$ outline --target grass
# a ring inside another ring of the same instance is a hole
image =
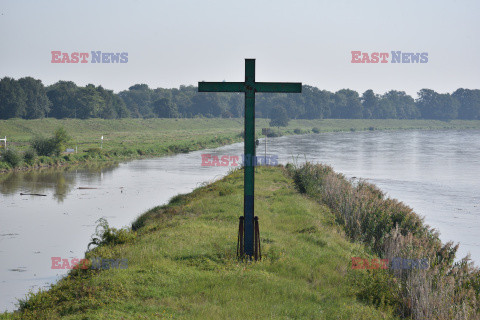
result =
[[[480,271],[467,256],[458,262],[454,262],[458,245],[454,246],[452,242],[442,244],[436,231],[423,223],[422,219],[409,207],[395,199],[387,198],[383,192],[375,186],[362,180],[353,182],[348,180],[341,174],[335,173],[331,167],[324,165],[307,163],[301,167],[287,166],[299,190],[320,203],[325,204],[332,210],[338,224],[343,226],[350,239],[363,243],[382,258],[390,260],[396,258],[413,259],[426,259],[430,265],[424,270],[396,270],[391,273],[395,278],[399,291],[399,299],[392,299],[398,314],[415,319],[478,319],[480,315]]]
[[[102,225],[108,236],[96,238],[101,245],[87,254],[87,258],[96,257],[128,259],[128,269],[92,270],[74,270],[49,290],[34,294],[20,302],[20,312],[0,315],[1,319],[259,319],[394,319],[392,307],[396,298],[395,285],[385,270],[351,270],[351,256],[372,256],[363,245],[350,242],[341,228],[335,222],[335,217],[329,208],[299,193],[292,180],[281,167],[259,167],[256,181],[256,212],[259,217],[263,259],[255,263],[238,262],[235,256],[238,226],[238,217],[242,215],[243,187],[243,171],[236,170],[221,180],[197,189],[190,194],[175,196],[168,205],[154,208],[136,219],[131,230],[114,230]],[[117,241],[117,234],[123,241]]]
[[[28,152],[31,140],[37,136],[50,137],[58,127],[64,127],[72,139],[66,148],[78,149],[78,154],[62,155],[58,157],[41,157],[33,159],[29,158],[19,165],[19,169],[25,169],[52,166],[68,165],[96,161],[123,160],[151,156],[162,156],[168,154],[186,152],[242,141],[243,119],[123,119],[115,120],[93,119],[84,120],[76,119],[41,119],[33,120],[12,119],[8,120],[0,120],[0,136],[7,136],[8,145],[14,148],[22,154]],[[279,135],[286,134],[302,134],[316,132],[376,130],[415,129],[480,129],[480,121],[466,121],[456,120],[448,122],[432,120],[356,120],[326,119],[324,120],[291,120],[288,127],[280,128]],[[265,119],[256,119],[257,136],[261,136],[261,128],[267,128],[269,120]],[[14,168],[6,162],[0,161],[0,172],[10,171]],[[103,148],[101,149],[101,136],[104,136]]]

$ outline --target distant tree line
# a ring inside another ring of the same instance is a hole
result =
[[[47,117],[60,118],[99,118],[110,119],[130,117],[139,118],[161,118],[224,117],[243,117],[244,98],[242,93],[198,93],[195,86],[182,86],[178,88],[166,89],[162,88],[152,89],[145,84],[136,84],[117,94],[100,86],[89,84],[83,88],[70,81],[61,81],[45,87],[41,80],[27,77],[16,80],[5,76],[0,82],[0,119],[17,118],[34,119]],[[354,119],[437,119],[441,120],[464,119],[480,119],[480,90],[458,89],[452,93],[438,93],[430,89],[421,89],[416,100],[402,91],[392,90],[384,94],[376,94],[370,89],[361,94],[351,89],[343,89],[334,93],[304,84],[302,94],[257,94],[256,103],[256,116],[262,118],[272,118],[273,113],[286,112],[289,119],[316,119],[331,118]]]

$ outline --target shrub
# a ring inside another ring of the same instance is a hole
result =
[[[8,163],[11,167],[15,168],[16,167],[21,163],[22,159],[22,158],[18,152],[14,149],[11,148],[4,151],[3,150],[2,157],[3,161]]]
[[[302,134],[302,130],[297,128],[295,130],[294,128],[294,133],[297,134]]]
[[[278,137],[282,136],[282,134],[279,130],[275,130],[271,129],[267,134],[267,137]]]
[[[53,146],[53,150],[56,156],[57,155],[58,156],[66,147],[66,145],[70,139],[66,131],[63,127],[60,127],[55,130],[54,135],[51,139],[50,139]]]
[[[312,127],[312,132],[315,133],[320,133],[320,129],[316,127],[314,127],[313,129]]]
[[[95,222],[99,223],[96,228],[95,233],[92,237],[91,241],[88,245],[87,249],[89,249],[91,245],[110,245],[121,244],[129,242],[134,240],[136,236],[136,233],[125,228],[119,229],[109,227],[108,221],[104,218],[101,218]]]
[[[36,157],[36,153],[34,149],[28,149],[24,154],[24,162],[29,165],[33,165],[35,163]]]
[[[31,145],[32,147],[39,156],[49,156],[54,153],[55,147],[50,139],[39,136],[37,136],[31,141]]]
[[[0,161],[0,172],[2,172],[2,171],[10,169],[9,163],[8,165],[6,162]]]
[[[62,126],[56,130],[51,138],[46,138],[38,136],[33,139],[31,143],[32,147],[38,155],[43,156],[49,156],[54,155],[58,156],[65,148],[66,144],[70,139],[65,130]]]

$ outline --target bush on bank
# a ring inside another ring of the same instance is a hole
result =
[[[299,167],[288,164],[287,168],[299,191],[313,197],[320,202],[326,204],[334,213],[338,223],[343,226],[347,235],[353,240],[362,242],[368,245],[374,253],[383,258],[390,260],[395,257],[411,259],[429,258],[430,266],[427,270],[389,270],[396,280],[401,297],[401,303],[396,304],[397,312],[400,316],[416,319],[477,319],[480,315],[480,272],[466,256],[455,264],[454,260],[458,245],[454,246],[452,242],[442,244],[436,231],[423,223],[422,219],[409,207],[394,199],[386,198],[384,193],[374,185],[363,181],[351,182],[341,174],[335,173],[331,167],[324,165],[307,163]]]

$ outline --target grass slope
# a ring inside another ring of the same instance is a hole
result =
[[[115,120],[93,119],[84,120],[76,119],[48,119],[26,120],[18,119],[0,120],[0,136],[7,136],[8,145],[19,151],[19,162],[0,161],[0,172],[12,171],[14,165],[18,169],[34,169],[42,167],[61,166],[70,166],[86,163],[108,161],[121,161],[135,158],[153,156],[162,156],[168,154],[186,152],[242,141],[243,119],[209,119],[199,118],[197,119],[121,119]],[[480,121],[464,121],[458,120],[447,122],[431,120],[397,120],[326,119],[322,120],[291,120],[288,127],[281,128],[279,134],[301,134],[313,132],[372,130],[417,129],[480,129]],[[72,149],[78,149],[78,154],[62,155],[55,157],[38,157],[23,161],[23,155],[29,148],[31,139],[37,136],[50,137],[58,127],[64,127],[72,140],[64,147]],[[269,119],[256,119],[257,136],[261,136],[261,128],[268,127]],[[99,149],[102,135],[104,137],[103,149]],[[0,151],[4,147],[0,144]]]
[[[256,180],[256,212],[259,217],[263,259],[256,263],[238,262],[235,257],[238,225],[238,217],[242,215],[243,189],[243,172],[239,170],[214,183],[200,188],[190,194],[174,197],[168,205],[155,208],[142,215],[134,223],[136,238],[123,244],[98,246],[87,257],[128,258],[128,269],[92,270],[76,270],[48,291],[32,295],[30,299],[22,302],[22,313],[4,314],[0,318],[47,319],[294,319],[392,319],[391,311],[380,310],[357,299],[358,289],[355,281],[366,270],[351,270],[350,258],[367,254],[362,246],[348,241],[343,232],[335,223],[333,214],[326,207],[298,193],[291,179],[286,176],[281,168],[259,167]]]
[[[72,138],[70,147],[79,146],[79,151],[89,148],[100,147],[100,136],[104,136],[104,147],[107,150],[120,147],[147,149],[146,148],[174,142],[190,142],[204,138],[212,138],[216,136],[223,136],[232,137],[237,136],[243,129],[243,119],[121,119],[115,120],[93,119],[84,120],[76,119],[67,119],[61,120],[48,118],[50,119],[24,120],[20,119],[0,120],[0,137],[7,136],[8,141],[14,146],[22,148],[36,135],[51,136],[56,128],[63,126]],[[333,131],[367,130],[418,129],[480,129],[480,121],[468,121],[456,120],[448,122],[433,120],[396,120],[388,119],[384,120],[340,119],[325,119],[321,120],[291,120],[288,127],[281,129],[285,133],[293,133],[294,128],[309,132],[314,126],[322,132]],[[268,127],[269,119],[256,119],[257,132],[260,133],[262,128]]]

